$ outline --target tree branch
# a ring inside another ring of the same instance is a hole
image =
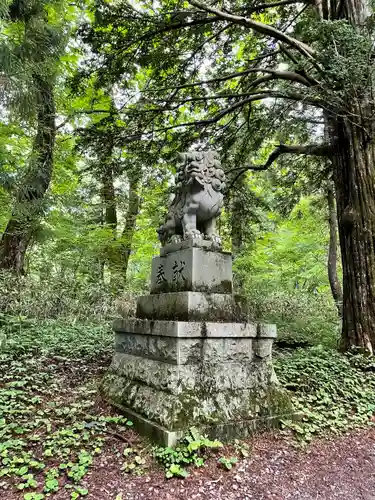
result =
[[[216,119],[203,120],[202,122],[207,123],[212,121],[210,120],[218,121],[221,117],[246,104],[251,102],[268,98],[282,98],[297,101],[302,101],[313,106],[320,107],[324,104],[319,101],[309,98],[296,92],[286,92],[284,93],[280,91],[268,89],[258,90],[255,92],[251,92],[236,94],[221,94],[209,96],[196,97],[183,99],[171,99],[173,100],[162,99],[158,102],[175,103],[173,102],[184,104],[188,102],[205,101],[215,99],[230,98],[247,97],[244,100],[238,101],[229,107],[219,112],[217,116],[223,115]],[[193,124],[198,122],[192,122]]]
[[[250,8],[246,7],[239,9],[241,11],[252,12],[256,12],[261,10],[265,10],[269,8],[274,8],[280,6],[290,5],[298,3],[306,3],[302,0],[280,0],[280,1],[269,3],[260,4],[256,6]]]
[[[313,106],[321,107],[323,105],[317,100],[307,99],[302,95],[297,93],[291,92],[285,94],[277,91],[267,90],[259,91],[242,100],[237,102],[221,111],[211,118],[189,122],[185,122],[137,134],[123,137],[122,140],[129,142],[142,140],[145,136],[174,129],[185,127],[194,127],[205,126],[217,123],[222,118],[248,103],[269,98],[281,98],[299,101],[302,101]]]
[[[190,4],[204,11],[215,15],[216,19],[218,17],[224,20],[250,28],[257,32],[271,37],[281,42],[287,43],[289,46],[293,47],[303,55],[309,59],[314,59],[315,51],[309,46],[273,27],[246,17],[234,15],[206,5],[200,1],[196,0],[189,0]]]
[[[194,87],[212,83],[220,82],[243,76],[248,74],[254,72],[254,68],[250,68],[250,69],[234,73],[211,79],[206,80],[202,80],[198,82],[184,84],[173,86],[160,87],[155,89],[150,89],[142,90],[141,93],[152,92],[156,92],[175,89],[177,90],[181,89]],[[276,50],[262,56],[256,57],[247,62],[252,62],[268,58],[278,54],[281,50]]]
[[[249,14],[254,13],[271,8],[276,8],[274,7],[303,3],[301,4],[307,3],[303,0],[281,0],[276,2],[259,4],[254,6],[248,6],[237,9],[235,9],[235,12],[240,12],[245,14]],[[169,26],[169,28],[163,23],[161,23],[162,30],[176,29],[215,22],[222,19],[219,15],[218,16],[193,20],[191,21],[180,20],[176,22],[172,22]],[[182,10],[178,11],[172,11],[168,12],[176,17],[181,16],[181,15],[187,17],[193,14],[199,13],[201,11],[192,11],[194,12]],[[173,21],[173,17],[171,20]]]
[[[289,153],[296,154],[309,155],[327,157],[332,156],[333,152],[332,148],[329,144],[293,145],[280,144],[269,156],[266,162],[262,165],[247,165],[242,167],[231,169],[228,173],[239,170],[239,173],[234,178],[229,186],[228,190],[233,186],[238,179],[242,175],[247,171],[264,171],[268,169],[277,158],[283,154]]]
[[[298,62],[296,58],[281,44],[278,46],[280,47],[280,51],[286,55],[295,65],[298,65]]]
[[[332,155],[332,149],[329,144],[325,144],[297,145],[292,145],[280,144],[270,155],[267,160],[265,164],[260,168],[251,168],[257,170],[266,170],[280,155],[288,153],[297,154],[317,156],[323,156],[328,157]]]
[[[251,68],[242,72],[234,73],[221,77],[189,84],[185,84],[172,87],[163,87],[155,89],[149,89],[142,92],[156,92],[166,90],[177,90],[199,86],[209,83],[219,82],[247,75],[253,73],[265,73],[269,75],[260,78],[251,83],[251,88],[261,83],[275,79],[285,80],[301,84],[306,86],[310,86],[313,84],[307,78],[300,74],[294,72],[273,70],[274,69],[260,68]],[[235,97],[235,95],[231,95],[227,97]]]
[[[255,68],[251,68],[255,70],[252,72],[261,72],[269,75],[260,78],[251,83],[251,86],[255,86],[261,83],[274,79],[280,79],[294,82],[296,83],[300,83],[306,86],[311,86],[311,82],[306,78],[300,74],[294,72],[286,71],[281,71],[269,69]]]

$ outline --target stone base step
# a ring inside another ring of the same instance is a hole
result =
[[[225,442],[236,438],[244,439],[257,430],[269,428],[278,426],[281,419],[288,419],[296,417],[288,396],[278,385],[258,386],[251,390],[236,391],[205,395],[200,393],[192,394],[187,392],[176,396],[158,391],[134,381],[129,380],[113,372],[108,372],[102,381],[101,390],[104,398],[134,423],[135,429],[141,434],[165,446],[174,446],[177,441],[185,436],[191,427],[195,427],[203,434],[207,435],[212,439],[218,439]]]
[[[186,291],[180,292],[164,293],[147,295],[138,297],[136,314],[138,318],[142,318],[158,320],[207,321],[221,321],[238,322],[247,321],[249,314],[246,308],[246,304],[242,297],[229,294],[222,294]]]

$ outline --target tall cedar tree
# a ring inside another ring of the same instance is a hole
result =
[[[48,14],[49,2],[44,0],[36,0],[28,2],[21,0],[14,0],[3,14],[3,23],[23,25],[23,39],[15,41],[14,45],[10,44],[11,56],[23,73],[23,77],[28,76],[28,90],[33,99],[29,104],[30,108],[36,107],[36,132],[27,170],[16,192],[11,216],[0,240],[0,269],[6,269],[22,274],[24,270],[26,252],[34,234],[43,209],[43,201],[51,180],[56,131],[55,120],[56,115],[54,94],[55,64],[58,58],[62,44],[61,33],[49,23]],[[32,114],[32,109],[25,109],[25,116]],[[10,93],[18,92],[10,86]],[[11,75],[16,81],[19,75]],[[19,81],[20,88],[24,85]]]

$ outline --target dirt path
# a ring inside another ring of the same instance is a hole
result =
[[[305,450],[296,449],[277,437],[258,437],[253,443],[253,450],[250,458],[242,461],[230,472],[223,471],[213,462],[206,469],[195,470],[190,477],[184,480],[175,479],[165,480],[162,474],[157,472],[147,476],[139,477],[125,476],[110,470],[110,463],[95,468],[86,480],[90,494],[86,498],[98,500],[115,500],[117,494],[121,494],[122,500],[273,500],[375,500],[375,429],[369,429],[331,440],[316,441]]]

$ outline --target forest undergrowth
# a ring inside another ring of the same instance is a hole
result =
[[[66,490],[65,498],[76,499],[88,495],[90,473],[109,453],[112,458],[110,467],[118,468],[124,474],[149,474],[163,466],[167,477],[186,477],[190,467],[204,467],[207,460],[226,470],[236,467],[237,461],[246,458],[251,451],[247,442],[238,442],[226,447],[193,434],[176,450],[157,448],[139,437],[132,428],[132,423],[109,408],[100,398],[98,391],[99,380],[109,363],[113,347],[113,333],[107,324],[76,323],[60,320],[29,319],[3,315],[1,319],[0,426],[0,488],[9,492],[9,498],[23,498],[27,500],[40,500]],[[276,349],[275,368],[280,381],[290,393],[296,408],[303,415],[299,422],[284,422],[282,432],[285,438],[304,445],[315,436],[339,434],[358,427],[372,425],[375,408],[375,361],[357,352],[343,355],[322,344],[298,349]]]

